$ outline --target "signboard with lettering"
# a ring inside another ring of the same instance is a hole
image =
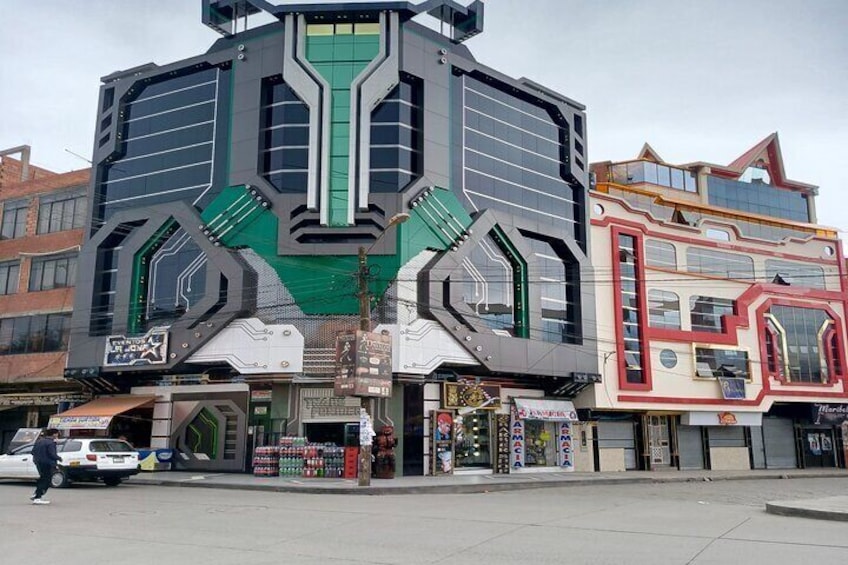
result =
[[[335,359],[336,365],[335,391],[338,396],[374,397],[387,398],[392,397],[392,340],[390,335],[358,330],[337,334]]]
[[[113,335],[106,338],[104,361],[104,366],[132,366],[165,364],[167,360],[168,340],[168,330],[163,328],[154,328],[147,332],[144,336],[128,337],[121,335]]]
[[[0,395],[0,407],[15,406],[42,406],[57,405],[61,403],[81,403],[86,402],[91,399],[88,395],[71,393],[47,393],[39,394],[35,393],[31,394],[25,393],[15,394]]]
[[[490,385],[455,383],[444,383],[443,407],[447,409],[457,409],[466,408],[495,410],[501,408],[501,392],[500,385]]]
[[[358,422],[360,417],[360,402],[357,398],[336,396],[332,388],[302,388],[301,394],[300,419],[304,422],[319,422],[323,421],[334,422]]]
[[[840,425],[844,422],[848,422],[848,404],[817,404],[812,404],[812,422],[817,425]]]
[[[513,412],[511,420],[510,445],[510,465],[513,470],[522,469],[525,467],[525,460],[524,456],[525,444],[525,437],[524,420],[520,418]]]
[[[494,469],[495,473],[506,474],[510,472],[510,414],[496,414],[496,436],[497,440],[496,447],[496,463]]]
[[[574,471],[574,456],[573,445],[572,426],[571,422],[562,421],[558,423],[558,437],[559,459],[560,468],[564,471]]]

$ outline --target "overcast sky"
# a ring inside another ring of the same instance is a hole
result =
[[[778,131],[788,178],[821,186],[817,205],[820,223],[848,230],[848,22],[848,0],[487,0],[484,33],[466,43],[480,61],[511,76],[530,78],[587,105],[590,161],[632,159],[646,140],[670,164],[702,160],[726,165],[769,134]],[[90,158],[100,76],[148,62],[164,64],[202,53],[219,36],[200,23],[200,0],[1,0],[4,25],[0,38],[0,149],[27,143],[33,147],[32,163],[61,172],[88,166],[65,150]]]

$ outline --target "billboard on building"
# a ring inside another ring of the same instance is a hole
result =
[[[357,396],[389,398],[392,394],[392,347],[391,336],[358,330],[343,332],[337,335],[335,360],[336,366],[335,393],[340,396]]]
[[[163,364],[167,363],[168,343],[168,330],[161,328],[153,328],[143,336],[133,337],[128,337],[121,335],[112,335],[107,337],[104,359],[104,366],[130,366]]]

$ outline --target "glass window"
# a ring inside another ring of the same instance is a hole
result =
[[[754,261],[748,256],[703,248],[691,247],[687,251],[687,271],[693,273],[698,273],[727,278],[754,281]]]
[[[82,442],[78,441],[69,440],[69,441],[64,442],[61,448],[60,452],[65,453],[75,452],[79,452],[82,447]]]
[[[27,317],[6,318],[0,319],[0,355],[57,351],[67,349],[71,314],[50,314]]]
[[[84,193],[73,193],[75,194],[54,195],[47,197],[41,197],[39,200],[37,234],[41,234],[80,228],[84,226],[87,206],[87,201]]]
[[[455,439],[455,450],[456,464],[457,468],[491,467],[491,434],[490,411],[484,410],[478,410],[467,414],[456,416],[454,421]]]
[[[463,276],[461,291],[465,304],[487,325],[492,329],[508,331],[511,335],[515,335],[515,300],[514,293],[515,287],[511,256],[502,249],[492,236],[488,235],[468,256],[463,262]]]
[[[730,241],[730,235],[728,231],[712,228],[708,228],[705,232],[706,237],[711,239],[723,241]]]
[[[668,329],[681,329],[681,320],[679,300],[678,295],[673,292],[651,289],[648,294],[649,316],[649,325],[652,327]]]
[[[33,259],[32,262],[29,286],[29,291],[40,291],[66,287],[74,285],[76,277],[77,254],[69,255],[53,256]]]
[[[0,295],[14,294],[18,292],[18,286],[20,274],[20,265],[19,261],[0,262]]]
[[[745,182],[712,176],[708,176],[709,203],[713,205],[801,222],[810,222],[806,195],[800,192],[775,187],[760,181]]]
[[[579,277],[578,264],[570,255],[565,247],[539,238],[535,238],[526,233],[522,232],[530,246],[534,259],[529,268],[529,276],[530,284],[536,285],[540,288],[542,340],[558,343],[578,343],[580,337],[576,319],[579,287]]]
[[[556,422],[548,422],[536,420],[524,420],[525,444],[525,465],[528,467],[534,467],[557,466],[557,441],[558,435]]]
[[[767,315],[769,326],[776,335],[775,353],[780,362],[785,376],[792,382],[818,383],[827,381],[829,376],[828,359],[832,354],[829,328],[835,323],[824,310],[787,306],[772,306]],[[837,354],[833,359],[838,362],[841,356]]]
[[[748,352],[741,350],[695,347],[696,377],[735,377],[750,378]]]
[[[766,273],[766,281],[773,281],[777,275],[785,282],[791,285],[805,287],[821,289],[825,289],[825,277],[823,268],[817,265],[793,262],[777,259],[766,259],[765,263]]]
[[[692,331],[699,331],[717,333],[723,333],[722,316],[733,315],[735,311],[735,303],[732,299],[716,298],[707,296],[695,295],[690,297],[690,313],[691,327]]]
[[[672,269],[676,270],[677,266],[676,253],[676,249],[673,244],[656,240],[649,239],[645,241],[645,253],[647,266]]]
[[[26,233],[26,219],[29,203],[25,198],[24,200],[6,201],[3,205],[2,226],[0,228],[0,239],[11,239],[23,237]]]
[[[127,442],[120,440],[98,440],[96,441],[92,441],[89,447],[90,451],[94,453],[111,452],[134,452],[135,450]]]

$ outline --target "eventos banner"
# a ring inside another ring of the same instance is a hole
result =
[[[819,425],[840,425],[844,422],[848,421],[848,404],[812,404],[812,423]]]

